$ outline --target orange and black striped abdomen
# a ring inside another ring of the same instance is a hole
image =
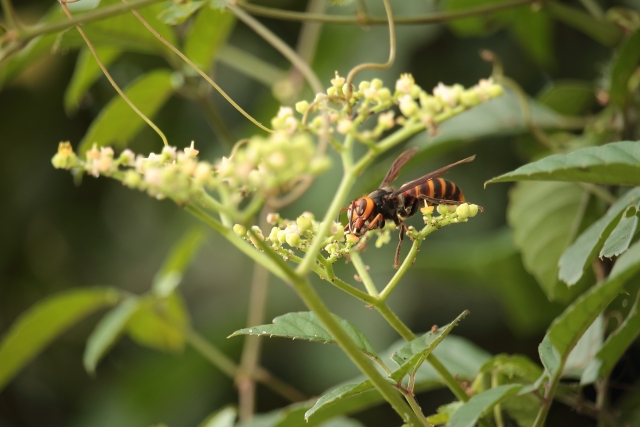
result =
[[[421,204],[420,200],[426,198],[444,200],[448,200],[458,202],[464,202],[465,200],[463,193],[455,183],[441,178],[435,178],[425,182],[403,192],[398,198],[402,205],[401,214],[405,218],[414,215]],[[432,201],[428,204],[434,204]]]

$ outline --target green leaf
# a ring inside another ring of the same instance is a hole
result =
[[[480,369],[480,373],[497,374],[502,375],[510,381],[531,383],[537,380],[543,372],[541,368],[527,357],[522,355],[513,355],[501,354],[495,356],[484,364]]]
[[[120,96],[116,95],[101,112],[91,125],[79,146],[79,151],[85,153],[95,142],[100,147],[110,145],[114,145],[118,147],[125,147],[131,138],[146,124]],[[172,77],[172,72],[165,69],[159,69],[146,74],[128,87],[125,92],[133,104],[148,117],[153,116],[163,105],[173,92]]]
[[[181,281],[183,273],[201,246],[204,236],[204,230],[198,226],[189,230],[172,248],[170,252],[165,259],[161,268],[156,275],[153,282],[152,289],[153,293],[159,297],[167,297],[174,291]]]
[[[640,311],[639,307],[640,297],[639,293],[629,314],[622,324],[609,336],[596,355],[586,367],[583,372],[580,383],[582,385],[590,384],[601,378],[607,378],[628,347],[635,341],[640,334]]]
[[[166,8],[158,15],[158,19],[164,23],[170,25],[176,25],[184,22],[196,12],[205,5],[205,2],[201,0],[194,0],[184,3],[172,4]]]
[[[317,411],[321,410],[338,402],[356,395],[368,390],[373,389],[373,385],[367,380],[362,382],[353,384],[347,384],[340,386],[325,394],[324,394],[317,400],[312,408],[305,412],[304,418],[307,420],[314,415]]]
[[[583,113],[596,104],[597,101],[594,94],[595,87],[590,81],[572,80],[561,80],[557,81],[553,81],[540,92],[537,97],[540,102],[557,112],[561,114],[570,115],[577,115]]]
[[[550,1],[545,3],[545,7],[551,16],[571,27],[587,35],[603,45],[608,47],[612,47],[618,44],[623,35],[622,29],[613,23],[605,20],[595,18],[579,9],[561,3],[556,1]]]
[[[185,41],[185,46],[184,51],[186,56],[197,65],[204,70],[209,70],[213,61],[220,49],[224,44],[235,24],[235,18],[233,14],[225,10],[214,9],[210,8],[204,8],[197,16],[192,25]]]
[[[435,333],[429,332],[413,340],[405,345],[393,354],[390,358],[395,362],[400,367],[389,376],[396,381],[400,381],[404,376],[418,368],[429,354],[437,347],[458,323],[468,315],[470,311],[466,310],[453,321],[447,325],[438,329]]]
[[[239,330],[230,335],[230,337],[241,335],[272,336],[304,340],[314,342],[338,344],[313,312],[298,312],[296,313],[290,313],[277,317],[273,319],[273,324],[257,326]],[[351,323],[333,314],[334,319],[339,323],[342,328],[362,351],[371,358],[379,360],[379,357],[367,338]]]
[[[237,414],[237,410],[232,406],[228,406],[210,415],[197,426],[200,427],[233,427],[236,419]]]
[[[603,315],[597,317],[580,338],[567,357],[562,373],[562,377],[578,379],[580,378],[585,368],[593,359],[602,346],[603,340],[603,332],[605,328],[604,324]]]
[[[137,298],[128,298],[105,315],[96,326],[88,339],[83,358],[83,364],[87,373],[94,374],[97,365],[102,358],[114,344],[126,327],[127,323],[131,317],[137,310],[139,306],[139,302]]]
[[[448,21],[449,27],[457,34],[464,37],[482,35],[486,35],[498,29],[502,23],[491,13],[486,15],[472,16]],[[459,11],[475,7],[499,3],[499,0],[447,0],[443,5],[445,11],[450,12]]]
[[[524,267],[534,276],[549,299],[563,301],[570,298],[571,294],[565,285],[558,281],[558,261],[571,239],[584,194],[583,190],[573,184],[552,182],[546,183],[531,183],[525,182],[517,185],[510,194],[510,201],[507,213],[507,219],[513,230],[514,243],[521,253]]]
[[[102,75],[102,71],[90,50],[88,49],[82,49],[78,57],[72,78],[65,92],[64,99],[65,109],[68,115],[74,114],[79,107],[80,102],[86,92],[95,82]],[[106,68],[111,64],[122,54],[120,47],[104,46],[95,48],[99,58]]]
[[[115,305],[121,299],[118,290],[107,288],[89,288],[87,289],[77,289],[63,292],[40,301],[19,317],[5,334],[0,342],[0,390],[4,387],[15,375],[55,339],[73,325],[89,314],[101,308]]]
[[[599,256],[601,258],[605,257],[610,258],[621,254],[628,249],[632,239],[636,232],[638,221],[638,209],[640,208],[640,204],[628,207],[623,214],[619,222],[605,242]]]
[[[463,404],[463,402],[456,401],[449,404],[441,406],[437,409],[437,415],[428,416],[427,420],[430,424],[435,425],[445,424],[451,417]]]
[[[544,9],[533,12],[530,8],[515,8],[511,14],[511,24],[509,28],[527,53],[539,64],[543,67],[548,68],[552,67],[554,63],[554,56],[553,25],[552,21],[547,14]]]
[[[640,187],[629,191],[622,196],[608,209],[607,213],[585,230],[563,254],[559,262],[559,278],[570,285],[576,284],[581,277],[586,266],[589,265],[599,249],[615,227],[623,212],[628,206],[640,200]]]
[[[127,325],[127,332],[138,344],[163,351],[174,352],[182,351],[185,344],[185,334],[189,326],[187,315],[182,298],[174,292],[171,296],[161,299],[154,297],[141,298],[139,308],[131,317]]]
[[[549,156],[542,159],[525,165],[513,171],[487,181],[484,186],[490,183],[517,181],[555,181],[588,182],[604,184],[636,186],[640,184],[640,142],[623,141],[596,147],[588,147],[576,150],[568,154],[558,154]]]
[[[517,384],[510,384],[496,387],[483,392],[472,397],[457,410],[446,424],[447,427],[474,427],[480,417],[494,406],[519,392],[523,385]]]
[[[624,105],[631,95],[628,85],[629,80],[635,71],[640,60],[640,30],[636,30],[623,44],[620,48],[611,73],[611,83],[609,95],[612,102],[620,106]]]
[[[558,375],[559,371],[563,366],[570,352],[587,329],[618,294],[622,290],[622,285],[640,269],[640,243],[636,243],[618,259],[607,279],[591,288],[576,299],[552,324],[539,348],[540,357],[546,369],[553,375]]]

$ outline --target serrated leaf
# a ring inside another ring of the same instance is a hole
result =
[[[604,281],[596,285],[578,297],[552,324],[539,348],[541,359],[545,367],[551,375],[559,375],[558,371],[564,364],[570,352],[587,329],[617,295],[622,290],[622,285],[640,269],[640,243],[636,243],[618,259],[608,278]]]
[[[438,329],[435,333],[429,332],[413,340],[405,345],[393,354],[390,358],[400,367],[389,376],[396,381],[400,381],[405,375],[419,367],[425,359],[442,341],[461,320],[469,314],[469,310],[464,310],[454,321],[447,325]]]
[[[628,249],[632,239],[635,234],[637,229],[638,219],[637,215],[640,204],[628,207],[623,214],[620,220],[605,242],[599,255],[600,259],[605,257],[610,258],[621,254]]]
[[[324,394],[317,400],[312,408],[305,412],[304,418],[307,420],[311,417],[318,411],[323,409],[338,402],[338,401],[346,399],[368,390],[373,389],[373,385],[367,380],[362,382],[353,384],[346,384],[338,387],[328,393]]]
[[[63,332],[89,314],[101,308],[114,305],[119,301],[120,295],[117,290],[106,288],[91,288],[87,289],[77,289],[60,293],[40,301],[20,316],[5,333],[0,343],[0,390],[26,365]]]
[[[481,416],[492,408],[497,404],[518,393],[523,385],[515,384],[508,385],[501,385],[483,392],[472,397],[457,410],[446,424],[447,427],[474,427]]]
[[[640,334],[640,311],[639,307],[640,297],[639,293],[631,310],[624,322],[609,336],[596,355],[587,366],[582,374],[580,384],[585,385],[593,383],[598,379],[608,377],[611,372],[628,347],[635,341]]]
[[[589,36],[600,43],[605,46],[612,47],[618,44],[623,34],[622,29],[613,23],[606,20],[598,19],[579,9],[559,2],[553,1],[544,6],[551,16],[560,21]]]
[[[609,95],[612,102],[620,106],[624,105],[630,96],[628,84],[629,80],[635,71],[640,60],[640,30],[636,30],[622,45],[619,50],[611,74],[611,83]]]
[[[592,260],[595,257],[598,250],[616,226],[624,210],[630,205],[640,200],[640,187],[629,191],[619,198],[608,210],[604,216],[587,228],[563,254],[559,262],[559,268],[558,277],[569,285],[575,284],[580,279],[585,268]]]
[[[162,351],[175,352],[182,351],[185,344],[185,335],[189,325],[188,319],[182,299],[176,292],[170,296],[162,299],[154,297],[141,298],[138,309],[131,317],[127,325],[127,331],[131,338],[139,344],[145,346]]]
[[[96,366],[106,353],[114,344],[126,327],[128,321],[138,308],[139,302],[137,298],[128,298],[119,305],[107,313],[96,326],[88,339],[83,358],[83,364],[87,372],[91,374],[95,373]]]
[[[198,66],[204,70],[209,70],[213,61],[220,49],[224,44],[235,24],[235,16],[230,11],[208,8],[202,10],[196,17],[185,41],[185,55]]]
[[[568,154],[558,154],[549,156],[521,167],[513,171],[487,181],[484,186],[490,183],[518,181],[554,181],[589,182],[602,184],[623,185],[635,186],[640,184],[640,142],[623,141],[596,147],[588,147],[576,150]]]
[[[558,80],[552,82],[548,85],[538,94],[537,99],[542,103],[560,114],[575,115],[583,113],[596,104],[595,91],[593,83],[589,81],[573,80]]]
[[[295,313],[290,313],[277,317],[273,319],[273,324],[257,326],[249,328],[244,328],[233,333],[229,337],[241,335],[274,336],[294,339],[301,339],[307,341],[334,344],[338,344],[326,329],[322,323],[313,312],[299,312]],[[379,360],[379,357],[367,338],[352,324],[346,320],[334,315],[334,318],[359,348],[368,356]]]
[[[79,151],[83,153],[92,147],[95,142],[100,147],[110,145],[121,148],[126,146],[130,139],[146,124],[120,96],[116,95],[105,107],[91,125],[79,146]],[[126,95],[137,108],[148,117],[152,117],[164,104],[173,92],[172,77],[172,72],[165,69],[159,69],[146,74],[131,84],[125,91]]]
[[[435,425],[445,424],[450,418],[463,404],[463,402],[457,401],[449,404],[438,407],[437,414],[429,416],[426,419],[430,424]]]
[[[184,272],[199,249],[202,243],[204,235],[204,231],[200,226],[191,228],[172,248],[170,252],[165,259],[163,265],[154,278],[152,289],[153,293],[159,297],[166,297],[170,295],[180,283]]]
[[[207,3],[201,0],[195,0],[184,3],[172,4],[164,9],[158,16],[158,19],[164,23],[170,25],[176,25],[184,22]]]
[[[584,194],[584,190],[573,184],[552,182],[538,183],[523,182],[517,184],[510,194],[510,201],[507,213],[507,219],[513,230],[514,243],[521,253],[524,267],[534,276],[545,293],[550,300],[565,300],[571,297],[566,286],[558,281],[558,261],[568,244],[578,215]]]
[[[569,354],[564,365],[561,377],[579,379],[584,369],[593,359],[601,347],[603,342],[604,326],[603,315],[597,317],[580,338]]]
[[[233,427],[237,416],[237,411],[234,407],[228,406],[210,415],[197,426],[200,427]]]
[[[89,49],[82,49],[78,57],[73,75],[64,95],[64,104],[67,114],[70,115],[76,112],[79,106],[81,100],[87,91],[103,73],[93,55]],[[107,67],[115,61],[120,56],[122,52],[119,47],[107,46],[99,46],[94,49],[104,66]]]

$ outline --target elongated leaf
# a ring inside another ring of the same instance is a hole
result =
[[[611,101],[618,105],[624,105],[630,95],[628,84],[629,80],[636,69],[640,60],[640,30],[636,30],[624,43],[620,48],[611,73],[611,84],[609,93]]]
[[[576,29],[584,33],[605,46],[612,47],[619,42],[623,35],[622,29],[613,23],[605,20],[597,19],[582,10],[564,4],[556,1],[551,1],[544,5],[551,16]]]
[[[566,248],[572,236],[572,230],[577,219],[584,194],[584,191],[574,184],[552,182],[548,183],[531,183],[525,182],[517,185],[510,194],[510,202],[507,213],[507,219],[513,230],[514,243],[521,253],[524,267],[534,276],[545,293],[550,300],[568,300],[571,295],[566,286],[558,281],[558,260]]]
[[[204,235],[204,230],[200,227],[194,227],[187,232],[174,246],[165,259],[160,271],[156,275],[152,287],[153,293],[160,297],[166,297],[170,295],[181,282],[183,273],[199,249],[202,243]]]
[[[606,378],[627,349],[637,338],[640,334],[640,311],[639,307],[640,297],[639,293],[629,314],[625,320],[607,339],[600,349],[595,357],[584,370],[580,383],[583,385],[590,384],[601,378]]]
[[[225,42],[232,29],[235,24],[235,18],[233,14],[224,10],[214,9],[207,7],[200,11],[194,22],[186,39],[185,44],[185,55],[197,65],[204,70],[210,70],[212,62],[221,47]]]
[[[554,81],[543,89],[537,96],[538,100],[542,103],[560,114],[575,115],[583,113],[596,104],[595,91],[593,83],[589,81],[573,80],[561,80]]]
[[[391,378],[399,382],[405,375],[419,367],[425,359],[442,341],[461,320],[469,314],[469,310],[464,310],[454,321],[447,325],[438,329],[435,333],[429,332],[411,341],[394,353],[391,358],[394,362],[398,364],[399,368],[392,373]]]
[[[496,405],[519,392],[523,385],[517,384],[511,384],[507,385],[502,385],[488,390],[474,396],[461,406],[452,416],[447,423],[447,427],[474,427],[481,416]]]
[[[554,65],[554,28],[553,23],[544,9],[544,8],[534,12],[528,7],[512,9],[509,30],[513,33],[520,44],[535,62],[547,69]]]
[[[446,405],[440,406],[437,410],[437,414],[433,415],[427,417],[427,420],[430,424],[435,425],[445,424],[451,417],[464,403],[459,401],[457,401]]]
[[[584,269],[595,257],[598,250],[610,234],[615,227],[623,212],[626,208],[640,199],[640,187],[629,191],[619,198],[609,209],[606,214],[584,231],[566,251],[562,255],[559,262],[559,270],[558,275],[560,279],[570,285],[576,284],[582,276]]]
[[[362,382],[353,384],[348,384],[340,386],[330,392],[323,395],[317,400],[312,408],[305,412],[304,418],[307,420],[311,417],[318,411],[339,402],[341,400],[349,398],[365,391],[373,389],[373,385],[367,380]]]
[[[603,247],[599,255],[601,259],[604,257],[611,258],[621,254],[628,249],[632,239],[635,234],[637,229],[638,219],[637,213],[640,206],[640,205],[629,206],[623,214],[619,222],[605,242]]]
[[[295,339],[299,339],[314,342],[337,344],[331,335],[325,328],[321,321],[311,312],[298,312],[296,313],[290,313],[277,317],[273,319],[273,324],[257,326],[239,330],[230,335],[230,337],[241,335],[274,336]],[[375,359],[379,359],[379,357],[367,338],[351,323],[333,314],[334,319],[335,319],[360,349],[367,355]]]
[[[18,372],[34,358],[56,338],[73,325],[89,314],[101,308],[114,305],[118,302],[120,295],[117,290],[108,288],[90,288],[67,291],[47,298],[37,303],[18,318],[4,335],[0,344],[0,390],[4,387]]]
[[[93,55],[89,49],[82,49],[78,57],[72,78],[65,92],[64,99],[65,110],[69,115],[75,113],[79,106],[81,100],[86,92],[95,82],[102,75],[102,71],[99,66]],[[105,46],[95,48],[99,58],[106,68],[121,55],[122,51],[119,47]]]
[[[104,316],[96,326],[88,339],[83,358],[83,364],[87,372],[91,374],[95,373],[96,366],[102,358],[113,345],[124,330],[130,318],[137,310],[139,306],[139,302],[137,298],[128,298],[119,305]]]
[[[177,293],[173,293],[170,297],[159,299],[151,296],[141,300],[138,309],[131,317],[127,325],[127,331],[131,338],[141,345],[164,351],[173,352],[182,351],[185,344],[185,334],[189,324],[188,319],[182,298]]]
[[[99,146],[114,145],[118,147],[125,147],[129,141],[146,123],[140,118],[122,98],[116,95],[102,111],[92,124],[79,146],[79,152],[86,152],[95,142]],[[172,74],[169,70],[161,69],[148,73],[130,85],[125,92],[129,99],[148,117],[152,117],[165,103],[173,91]]]
[[[229,406],[215,412],[209,416],[198,425],[198,427],[233,427],[237,416],[237,410],[233,407]]]
[[[175,25],[182,23],[185,21],[196,12],[205,5],[205,2],[201,0],[193,0],[185,3],[172,4],[171,6],[167,7],[159,14],[158,19],[159,19],[166,24]]]
[[[586,147],[567,154],[558,154],[549,156],[537,161],[523,166],[513,171],[487,181],[485,185],[491,183],[517,181],[555,181],[588,182],[606,184],[635,186],[640,184],[640,142],[623,141],[596,147]]]
[[[546,369],[553,375],[559,375],[558,371],[564,364],[570,352],[587,329],[622,289],[622,285],[640,269],[640,243],[636,243],[618,259],[607,280],[593,287],[576,299],[552,324],[539,348],[541,359]]]
[[[599,315],[592,323],[580,338],[567,357],[562,373],[562,377],[579,379],[587,365],[591,362],[601,348],[603,343],[604,325],[603,315]]]

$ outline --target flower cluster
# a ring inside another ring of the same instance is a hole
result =
[[[147,157],[136,155],[130,150],[126,149],[116,158],[112,147],[104,147],[98,148],[96,144],[86,152],[84,161],[80,159],[73,151],[69,142],[60,142],[57,154],[51,159],[54,167],[63,169],[80,171],[96,177],[101,175],[113,177],[122,181],[125,186],[147,192],[152,196],[160,199],[168,197],[178,202],[187,202],[196,194],[206,188],[211,189],[215,187],[217,183],[211,165],[206,162],[197,160],[198,151],[193,144],[180,151],[173,147],[165,146],[160,154],[152,153]]]
[[[275,131],[266,137],[260,136],[255,136],[248,140],[240,142],[230,158],[223,157],[215,166],[218,176],[227,183],[233,189],[244,193],[257,191],[267,196],[273,195],[290,189],[302,175],[308,174],[316,176],[330,167],[329,158],[324,156],[316,156],[316,147],[309,133],[299,131],[299,122],[294,116],[293,109],[286,107],[281,107],[277,115],[271,122]]]
[[[349,95],[349,107],[341,110],[329,109],[329,119],[338,134],[352,134],[357,140],[367,143],[374,141],[386,131],[398,125],[404,125],[408,123],[421,123],[428,129],[434,130],[437,124],[480,103],[502,95],[504,89],[490,79],[483,79],[476,85],[467,89],[458,84],[449,87],[441,83],[429,94],[416,84],[411,74],[404,74],[396,81],[395,90],[385,87],[381,79],[362,82],[349,93],[344,78],[337,74],[332,81],[332,86],[327,90],[327,94],[318,94],[312,104],[302,101],[296,104],[296,110],[305,116],[312,112],[325,111],[330,104],[340,100],[345,101],[345,97]],[[359,131],[358,126],[367,118],[377,113],[377,123],[373,129]],[[323,123],[322,115],[318,114],[308,125],[309,129],[317,133],[322,129]],[[393,106],[397,106],[401,114],[398,118],[394,117]],[[355,116],[351,110],[355,110]]]
[[[258,226],[253,226],[250,231],[243,225],[237,224],[232,228],[237,235],[250,242],[259,250],[261,245],[256,239],[266,242],[287,260],[295,256],[295,250],[305,251],[309,248],[317,234],[320,224],[310,212],[306,212],[294,220],[283,219],[277,214],[269,214],[267,220],[273,226],[266,237]],[[378,239],[374,245],[378,248],[391,241],[391,233],[396,227],[393,222],[387,221],[386,227],[382,230],[372,230],[360,238],[345,231],[343,226],[339,223],[332,223],[329,236],[324,239],[322,246],[330,262],[334,262],[338,259],[348,254],[353,247],[363,248],[366,240],[372,236],[377,235]],[[412,226],[408,227],[408,236],[412,238],[424,238],[428,233],[421,235],[426,231],[431,231],[450,224],[467,222],[469,217],[474,217],[482,208],[474,204],[464,203],[460,205],[446,205],[426,206],[421,209],[426,226],[422,231],[418,231]],[[434,216],[434,211],[440,215]]]

